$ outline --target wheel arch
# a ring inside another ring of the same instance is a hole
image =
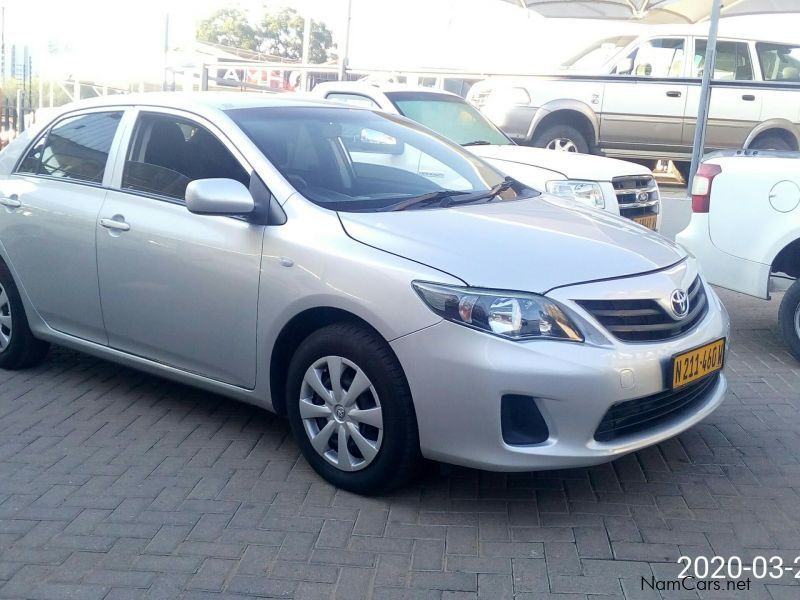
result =
[[[374,327],[361,317],[344,309],[327,306],[320,306],[304,310],[288,320],[279,333],[273,346],[269,363],[269,377],[270,393],[273,410],[280,415],[286,415],[286,374],[291,360],[300,344],[312,333],[324,327],[338,323],[352,323],[364,326],[385,340],[384,336]]]
[[[796,278],[800,278],[800,238],[798,238],[783,247],[777,254],[772,263],[771,271],[774,273],[785,273],[790,276]]]
[[[562,124],[574,127],[584,134],[591,147],[595,147],[599,141],[599,117],[590,106],[578,100],[558,99],[547,103],[540,107],[533,118],[525,143],[532,143],[534,136],[539,132],[550,126]]]
[[[750,133],[743,144],[743,148],[748,148],[759,139],[769,135],[777,135],[786,141],[794,151],[800,150],[800,133],[795,125],[790,121],[783,119],[771,119],[756,126]]]

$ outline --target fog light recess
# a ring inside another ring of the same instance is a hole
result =
[[[503,440],[506,444],[520,446],[539,444],[547,440],[549,436],[549,429],[533,397],[521,395],[504,395],[501,400],[501,424]]]

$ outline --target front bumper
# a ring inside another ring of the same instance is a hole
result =
[[[730,334],[727,313],[713,291],[706,286],[711,308],[695,328],[678,339],[655,343],[624,344],[615,340],[602,344],[547,341],[513,342],[445,321],[391,342],[407,376],[416,408],[422,454],[431,459],[482,469],[502,471],[524,471],[584,466],[605,462],[672,437],[704,419],[723,402],[727,380],[722,375],[709,394],[687,414],[657,422],[652,428],[609,442],[597,442],[593,436],[605,413],[617,402],[653,395],[665,389],[665,371],[674,355]],[[509,445],[503,439],[501,424],[501,397],[514,394],[534,397],[551,435],[545,442],[527,446]]]

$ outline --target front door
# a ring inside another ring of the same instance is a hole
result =
[[[97,250],[101,300],[110,347],[240,387],[254,388],[256,373],[256,325],[263,227],[239,218],[190,214],[184,204],[186,184],[198,178],[233,178],[249,186],[250,171],[210,126],[179,115],[140,111],[125,154],[119,189],[111,190],[101,210],[97,228]]]
[[[681,151],[683,121],[687,95],[687,82],[683,79],[686,38],[658,38],[644,42],[629,55],[630,63],[627,71],[619,74],[620,78],[606,85],[601,112],[601,146],[609,148],[674,152]]]
[[[98,214],[107,192],[105,185],[110,181],[110,170],[106,167],[123,112],[104,110],[68,116],[58,121],[35,142],[9,179],[0,181],[0,237],[23,288],[41,317],[52,329],[97,343],[106,344],[98,287],[95,230]]]

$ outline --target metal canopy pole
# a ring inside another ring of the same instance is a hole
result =
[[[718,30],[721,8],[721,0],[712,0],[712,10],[706,52],[698,111],[689,181],[687,182],[690,190],[704,153],[708,117],[712,90],[711,83],[715,68]]]
[[[345,79],[347,71],[349,59],[349,47],[350,43],[352,6],[352,0],[347,0],[345,32],[343,47],[339,60],[338,79],[341,81]]]

